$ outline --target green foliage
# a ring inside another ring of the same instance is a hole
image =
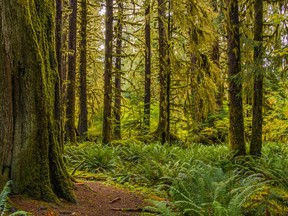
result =
[[[113,171],[117,167],[119,162],[120,162],[118,157],[116,153],[117,148],[112,148],[108,146],[97,145],[92,143],[88,143],[90,144],[85,144],[79,148],[80,147],[71,146],[67,147],[65,157],[67,162],[72,165],[75,169],[84,170],[88,172],[93,172],[93,173]]]
[[[8,197],[11,191],[11,187],[12,181],[8,181],[5,185],[0,194],[0,210],[1,216],[6,214],[9,210],[8,203]],[[11,216],[22,215],[22,216],[29,215],[27,212],[23,211],[17,211],[9,215]]]
[[[10,187],[12,182],[10,181],[8,181],[4,187],[0,195],[0,209],[2,213],[2,216],[7,210],[7,204],[8,196],[11,191]]]
[[[184,173],[180,173],[173,183],[170,192],[175,204],[183,213],[183,215],[241,215],[241,206],[248,198],[258,190],[260,190],[262,185],[262,178],[257,175],[252,175],[242,180],[240,175],[237,171],[225,173],[221,168],[215,167],[198,162]]]
[[[271,215],[287,215],[288,195],[288,185],[287,181],[288,175],[288,161],[287,157],[288,149],[287,145],[274,143],[268,143],[263,146],[263,154],[261,158],[253,158],[248,156],[235,159],[229,153],[227,146],[221,145],[209,145],[191,144],[186,147],[174,145],[162,145],[158,143],[145,144],[133,139],[122,141],[118,141],[109,146],[104,146],[92,143],[82,144],[78,147],[66,146],[66,160],[72,168],[92,172],[103,172],[116,182],[126,185],[135,185],[145,186],[169,195],[169,201],[153,202],[153,206],[149,207],[151,211],[157,212],[161,215],[241,215],[264,215],[266,211]]]

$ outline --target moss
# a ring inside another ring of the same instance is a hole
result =
[[[42,0],[29,1],[25,0],[20,1],[16,0],[5,0],[3,4],[6,4],[6,14],[10,16],[5,24],[10,27],[10,39],[13,43],[11,54],[13,62],[19,62],[14,69],[14,73],[19,76],[15,76],[15,81],[19,87],[15,90],[14,101],[16,113],[15,114],[15,128],[12,172],[11,177],[14,184],[13,186],[14,192],[27,194],[37,199],[53,202],[57,202],[59,197],[75,202],[75,197],[73,191],[73,185],[67,172],[64,165],[59,145],[59,122],[56,122],[54,115],[54,105],[55,99],[54,88],[57,81],[57,77],[54,34],[54,12],[55,8],[54,1]],[[17,16],[12,19],[13,12],[17,11]]]

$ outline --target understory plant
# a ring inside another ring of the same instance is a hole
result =
[[[0,210],[1,216],[6,215],[9,211],[10,209],[8,203],[8,197],[11,191],[11,187],[12,181],[8,181],[5,185],[0,194]],[[29,215],[27,212],[23,211],[17,211],[9,215],[11,216],[22,215],[22,216]]]
[[[151,188],[164,194],[168,201],[153,201],[154,205],[149,207],[161,215],[228,215],[288,215],[288,182],[288,161],[287,157],[288,149],[284,144],[268,143],[263,146],[263,155],[259,159],[247,156],[234,159],[225,145],[215,145],[210,146],[192,143],[187,148],[180,145],[163,145],[159,143],[147,144],[126,140],[123,145],[119,142],[106,146],[94,143],[82,144],[78,147],[66,147],[65,159],[73,170],[80,170],[107,174],[115,181],[121,184],[132,185],[138,185]]]

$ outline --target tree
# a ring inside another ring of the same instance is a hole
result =
[[[77,0],[70,0],[70,6],[72,10],[72,13],[70,14],[69,25],[69,31],[68,48],[71,53],[69,54],[68,59],[68,79],[69,83],[67,89],[67,97],[66,116],[67,120],[66,125],[66,131],[67,135],[66,138],[72,143],[76,143],[75,112],[75,100],[76,78],[76,54],[77,32]]]
[[[163,0],[158,0],[158,23],[159,57],[159,76],[160,90],[159,113],[158,131],[160,139],[163,145],[166,142],[170,142],[170,134],[169,123],[170,119],[169,112],[170,114],[169,105],[169,91],[166,90],[169,89],[168,83],[169,77],[169,66],[168,61],[169,63],[168,48],[168,37],[167,28],[165,27],[166,13],[166,2]]]
[[[121,139],[121,79],[122,49],[122,41],[123,21],[123,5],[122,0],[117,0],[118,10],[117,18],[116,31],[116,48],[115,73],[115,102],[114,113],[115,119],[114,134],[114,138],[117,139]]]
[[[262,125],[263,119],[262,115],[263,93],[263,44],[262,46],[263,38],[263,0],[255,0],[254,7],[254,11],[255,15],[254,20],[254,39],[255,43],[254,48],[254,62],[255,66],[254,79],[253,105],[252,133],[250,148],[250,155],[261,155],[262,141]]]
[[[80,36],[81,34],[80,51],[80,99],[79,97],[80,105],[80,111],[79,122],[78,126],[79,134],[82,137],[87,133],[88,129],[88,122],[87,117],[88,113],[87,108],[87,86],[86,82],[87,70],[87,0],[82,0],[81,3],[81,29]]]
[[[112,126],[111,120],[112,116],[112,85],[111,81],[112,71],[112,59],[113,45],[112,47],[113,39],[113,0],[106,0],[106,8],[105,29],[105,56],[104,77],[104,103],[103,120],[102,137],[102,141],[104,144],[108,144],[112,139],[111,134],[112,136],[112,130],[111,132]]]
[[[55,103],[56,96],[54,90],[59,81],[55,51],[55,1],[41,0],[28,1],[6,0],[2,0],[0,4],[1,20],[0,44],[1,48],[0,53],[1,58],[0,77],[1,90],[0,93],[0,102],[1,108],[0,117],[1,123],[0,150],[1,176],[13,180],[13,191],[16,193],[25,193],[35,198],[50,201],[56,201],[58,197],[64,198],[70,201],[75,201],[72,189],[73,186],[64,165],[63,158],[61,157],[59,129],[59,122],[55,117]]]
[[[59,77],[59,82],[56,86],[55,91],[55,101],[56,103],[55,108],[55,112],[56,118],[60,123],[60,128],[59,128],[61,139],[60,141],[61,149],[64,150],[64,118],[63,113],[64,115],[63,94],[63,82],[64,78],[62,70],[62,61],[63,63],[62,54],[62,16],[63,4],[62,0],[56,0],[56,34],[55,38],[56,42],[56,55],[57,59],[58,67],[57,66]]]
[[[227,45],[228,53],[228,85],[229,89],[228,93],[229,101],[229,118],[230,124],[229,131],[230,145],[230,149],[237,155],[246,155],[244,136],[244,122],[243,117],[242,94],[241,66],[240,48],[239,17],[238,0],[226,0],[227,14],[227,23],[228,47]]]
[[[145,3],[145,53],[145,78],[144,107],[144,126],[145,132],[149,132],[150,128],[150,117],[151,89],[151,37],[150,16],[150,0],[147,0]]]

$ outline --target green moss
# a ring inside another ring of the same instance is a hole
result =
[[[54,89],[57,79],[54,32],[55,23],[54,22],[54,1],[44,0],[29,1],[25,0],[18,1],[12,0],[8,13],[12,16],[11,8],[17,12],[16,25],[12,27],[14,31],[10,38],[13,42],[13,62],[20,62],[23,69],[23,73],[19,75],[18,82],[21,89],[15,99],[16,108],[19,108],[19,114],[15,119],[16,129],[14,143],[15,147],[14,152],[12,178],[14,185],[14,190],[19,193],[24,193],[37,199],[53,202],[57,202],[59,197],[75,202],[75,197],[73,193],[73,185],[67,172],[64,166],[59,145],[59,122],[56,122],[54,115],[54,106],[55,98]],[[16,66],[15,71],[16,74],[20,73]]]

